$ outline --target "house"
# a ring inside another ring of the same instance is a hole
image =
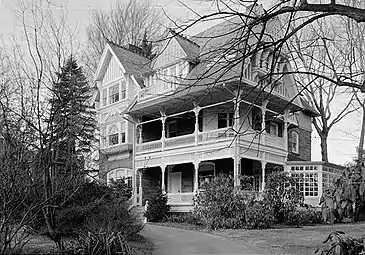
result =
[[[132,45],[125,47],[107,43],[95,76],[98,91],[97,104],[100,132],[100,178],[107,181],[111,178],[125,178],[134,191],[135,204],[142,205],[149,197],[150,191],[157,185],[167,194],[173,211],[185,211],[192,208],[192,199],[203,183],[211,181],[214,176],[220,173],[226,173],[236,178],[235,185],[240,185],[238,175],[253,175],[253,186],[256,191],[262,191],[265,187],[265,176],[272,171],[282,170],[293,171],[302,181],[302,191],[308,203],[318,204],[322,189],[340,171],[336,166],[319,162],[311,162],[311,119],[318,114],[307,102],[300,97],[298,89],[291,74],[278,75],[273,78],[266,76],[274,53],[269,47],[256,53],[243,63],[233,64],[241,52],[239,47],[235,46],[235,33],[223,33],[222,31],[234,30],[238,23],[228,20],[190,38],[178,34],[173,30],[168,30],[166,39],[158,55],[152,60],[148,59],[140,48]],[[293,70],[284,53],[274,68],[283,73]],[[221,33],[226,36],[215,36]]]

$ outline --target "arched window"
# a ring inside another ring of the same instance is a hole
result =
[[[122,168],[118,169],[115,169],[107,173],[107,184],[110,185],[111,181],[111,179],[116,180],[123,179],[124,177],[125,183],[129,186],[127,187],[132,188],[132,170],[127,168]]]
[[[119,139],[118,128],[117,129],[116,125],[112,125],[109,129],[108,134],[108,138],[109,146],[117,145],[119,143]]]

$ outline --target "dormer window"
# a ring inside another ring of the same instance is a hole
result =
[[[121,99],[125,99],[126,97],[126,81],[121,81],[120,83],[121,91],[120,95]]]
[[[115,86],[110,87],[109,92],[109,103],[111,104],[119,101],[119,86],[117,85],[113,85]]]

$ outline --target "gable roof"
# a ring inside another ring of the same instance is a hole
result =
[[[176,40],[185,53],[188,59],[191,60],[197,59],[199,55],[200,50],[199,49],[199,45],[197,44],[193,41],[185,37],[180,34],[175,32],[174,30],[170,29],[170,31],[173,36]]]
[[[136,79],[138,78],[142,78],[143,74],[144,74],[151,71],[151,60],[137,53],[131,51],[121,46],[108,42],[109,47],[110,47],[119,61],[125,69],[127,73],[134,75]]]

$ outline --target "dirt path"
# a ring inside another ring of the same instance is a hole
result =
[[[231,240],[227,238],[206,233],[195,231],[174,228],[151,225],[146,225],[141,234],[155,244],[156,248],[153,252],[153,255],[174,255],[197,254],[234,254],[257,255],[271,254],[266,251],[259,248],[246,245],[242,245],[240,241]]]

